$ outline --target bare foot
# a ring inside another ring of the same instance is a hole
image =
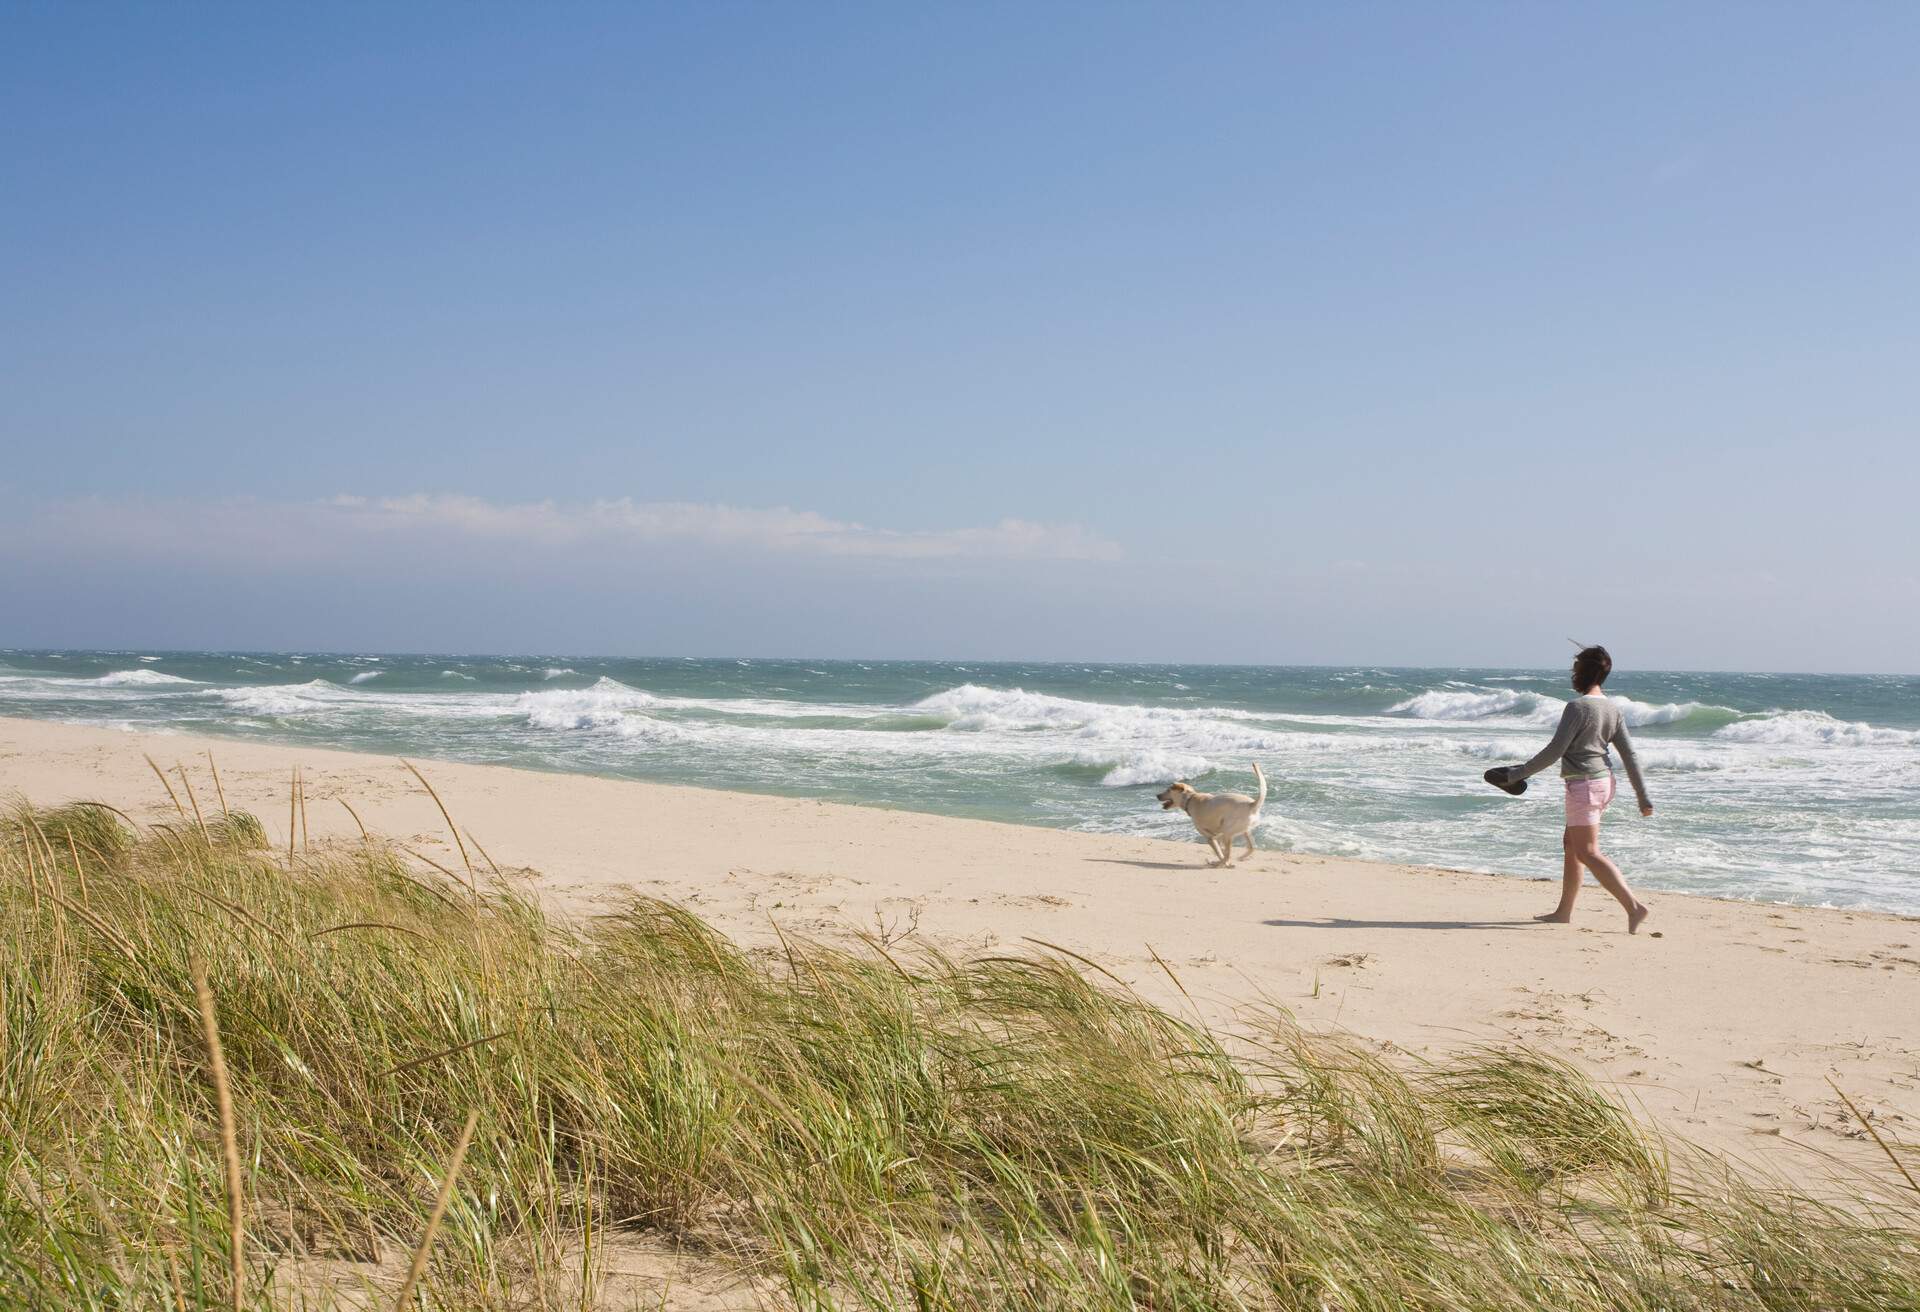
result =
[[[1566,924],[1571,924],[1571,913],[1556,911],[1535,916],[1534,920],[1539,923]]]
[[[1642,904],[1637,903],[1628,912],[1629,934],[1637,933],[1640,927],[1650,914],[1650,908]]]

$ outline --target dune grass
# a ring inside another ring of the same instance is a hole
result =
[[[1438,1067],[1390,1063],[1359,1042],[1307,1033],[1273,1010],[1228,1040],[1148,1004],[1060,953],[969,960],[877,943],[852,951],[787,939],[775,953],[747,953],[680,908],[643,897],[583,928],[559,925],[522,893],[418,869],[376,838],[288,853],[222,802],[143,831],[101,805],[14,809],[0,825],[0,1304],[8,1308],[429,1307],[600,1307],[608,1246],[648,1233],[739,1268],[766,1304],[811,1309],[1920,1309],[1920,1194],[1866,1180],[1844,1207],[1696,1164],[1670,1171],[1669,1150],[1569,1066],[1525,1050],[1479,1049]]]

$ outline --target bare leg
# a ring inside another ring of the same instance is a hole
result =
[[[1629,933],[1635,933],[1650,913],[1649,909],[1636,898],[1616,865],[1597,849],[1598,826],[1569,829],[1573,842],[1572,853],[1620,903],[1627,913]]]
[[[1544,923],[1570,923],[1572,911],[1579,893],[1583,875],[1581,860],[1576,856],[1575,835],[1579,833],[1590,835],[1587,841],[1592,842],[1593,827],[1570,828],[1563,829],[1563,882],[1559,903],[1554,911],[1534,918]]]

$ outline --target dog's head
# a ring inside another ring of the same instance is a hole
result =
[[[1186,782],[1177,782],[1155,796],[1163,805],[1163,810],[1171,810],[1182,806],[1186,799],[1196,792]]]

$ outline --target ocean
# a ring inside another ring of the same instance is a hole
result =
[[[1091,831],[1192,838],[1185,816],[1160,812],[1152,793],[1178,776],[1205,790],[1253,790],[1250,761],[1261,761],[1271,789],[1257,840],[1269,849],[1558,878],[1561,788],[1548,776],[1516,800],[1481,782],[1486,766],[1523,760],[1544,743],[1570,690],[1564,670],[1442,669],[384,655],[0,651],[0,715],[272,741],[737,789]],[[1635,737],[1657,814],[1639,818],[1625,780],[1603,829],[1603,845],[1643,889],[1920,914],[1920,678],[1622,671],[1609,682]]]

